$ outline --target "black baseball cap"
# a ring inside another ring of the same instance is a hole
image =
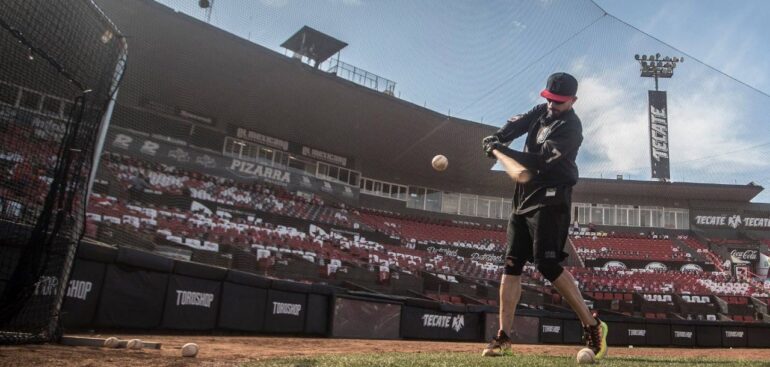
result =
[[[578,88],[578,82],[572,75],[562,72],[558,72],[549,76],[546,87],[540,94],[542,97],[559,102],[566,102],[575,96]]]

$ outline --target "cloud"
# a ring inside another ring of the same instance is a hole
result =
[[[671,177],[675,180],[685,176],[689,182],[723,182],[725,177],[752,177],[770,166],[765,160],[759,159],[753,154],[740,153],[748,146],[761,143],[765,135],[752,135],[750,126],[749,109],[735,91],[735,84],[722,82],[712,74],[710,80],[699,85],[691,84],[688,89],[691,93],[668,94],[669,144],[671,159]],[[589,159],[581,163],[581,174],[590,177],[612,177],[616,174],[629,174],[638,179],[648,179],[650,170],[647,93],[628,94],[630,88],[623,88],[625,81],[614,77],[610,74],[596,74],[582,77],[576,110],[583,121],[584,133],[584,142],[581,149]]]

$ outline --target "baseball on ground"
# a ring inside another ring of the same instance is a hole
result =
[[[199,349],[198,345],[195,343],[187,343],[182,347],[181,352],[183,357],[196,357],[198,353]]]
[[[590,364],[594,363],[594,359],[595,355],[593,351],[591,349],[587,348],[582,348],[577,354],[577,360],[578,364]]]
[[[432,160],[431,164],[432,164],[433,168],[438,171],[445,171],[448,166],[448,159],[443,155],[436,155]]]
[[[104,340],[104,347],[111,348],[116,348],[119,346],[120,342],[121,341],[117,338],[115,337],[110,337]]]
[[[132,339],[127,342],[126,347],[128,349],[138,350],[143,348],[143,342],[139,339]]]

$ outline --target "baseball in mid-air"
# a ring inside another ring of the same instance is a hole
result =
[[[436,155],[432,160],[431,164],[433,168],[437,171],[443,171],[447,169],[448,165],[448,159],[443,155]]]

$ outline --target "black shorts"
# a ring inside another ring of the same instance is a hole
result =
[[[524,214],[519,215],[511,214],[507,230],[507,241],[506,260],[511,259],[515,262],[521,260],[538,263],[543,260],[555,260],[559,263],[569,255],[563,251],[567,239],[570,222],[569,207],[562,205],[554,205],[552,206],[545,206]]]

